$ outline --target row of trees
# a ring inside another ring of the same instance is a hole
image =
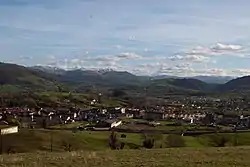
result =
[[[170,134],[165,137],[161,134],[143,134],[142,137],[142,146],[136,146],[132,147],[135,149],[142,148],[152,149],[157,143],[158,147],[160,144],[160,148],[164,148],[185,147],[186,145],[185,141],[181,135],[174,134]],[[224,147],[228,145],[238,146],[239,145],[237,136],[236,132],[235,135],[227,136],[229,135],[221,134],[217,134],[205,135],[201,137],[207,142],[202,144],[214,147]],[[122,149],[125,147],[125,143],[119,140],[119,139],[116,132],[112,132],[110,135],[109,140],[109,145],[111,149]],[[197,136],[198,142],[200,137],[198,137]],[[126,135],[123,134],[121,137]]]
[[[183,136],[172,134],[168,135],[164,140],[164,138],[162,134],[143,134],[142,137],[142,146],[145,148],[150,149],[154,147],[157,142],[161,144],[160,145],[161,148],[166,147],[185,147],[185,142],[182,137]],[[109,139],[109,144],[110,148],[114,150],[118,149],[122,149],[125,147],[125,143],[119,140],[119,139],[116,132],[111,132]],[[123,134],[121,137],[127,136]],[[136,148],[140,148],[138,147],[133,147]]]

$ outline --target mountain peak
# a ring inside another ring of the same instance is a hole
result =
[[[107,68],[103,69],[98,69],[97,72],[103,74],[108,72],[112,72],[115,71],[111,68]]]

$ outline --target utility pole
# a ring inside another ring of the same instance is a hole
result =
[[[50,136],[50,140],[51,144],[50,147],[51,152],[53,152],[53,135],[51,131]]]
[[[4,135],[0,134],[0,141],[1,147],[0,154],[3,154],[3,136]]]
[[[238,136],[236,127],[235,126],[234,133],[234,146],[237,146],[238,144]]]
[[[148,111],[148,103],[147,94],[148,88],[147,87],[143,88],[145,89],[145,109],[147,113]]]

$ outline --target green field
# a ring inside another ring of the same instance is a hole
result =
[[[250,151],[250,147],[228,147],[226,148],[184,148],[164,149],[142,150],[121,150],[113,151],[109,150],[105,151],[83,151],[79,152],[57,153],[30,153],[10,155],[6,155],[0,156],[0,166],[5,167],[15,167],[19,166],[24,167],[83,167],[154,167],[237,167],[248,167],[250,163],[250,159],[247,157]]]
[[[24,152],[47,151],[51,151],[51,142],[53,151],[58,152],[65,151],[64,144],[71,144],[73,150],[104,150],[109,149],[108,141],[110,132],[93,132],[89,131],[79,132],[73,133],[75,132],[59,130],[61,131],[53,130],[24,130],[24,129],[19,132],[20,133],[3,136],[3,140],[4,152],[6,152],[10,149],[11,151],[18,152]],[[129,148],[132,144],[132,146],[140,144],[140,135],[136,134],[128,134],[126,139],[122,139],[126,144],[126,148]],[[117,134],[118,138],[120,138],[120,134]]]
[[[106,132],[80,131],[76,132],[60,130],[41,130],[43,129],[29,130],[21,129],[19,133],[3,136],[3,150],[5,153],[10,152],[14,152],[18,153],[22,152],[51,151],[51,143],[52,145],[52,152],[65,152],[65,144],[70,144],[72,152],[73,151],[81,150],[86,151],[93,151],[110,150],[108,140],[111,132]],[[176,147],[205,147],[218,146],[217,142],[214,141],[218,139],[218,136],[225,136],[227,139],[225,146],[246,146],[250,145],[250,133],[240,133],[236,134],[228,134],[218,135],[214,134],[210,135],[203,135],[194,137],[192,136],[180,136],[176,139],[175,137],[173,140],[183,140],[184,144],[175,146]],[[142,134],[134,133],[117,133],[118,140],[125,143],[125,149],[143,149],[143,143],[144,139]],[[174,147],[166,143],[168,135],[156,134],[148,135],[151,138],[155,139],[154,149],[163,148]],[[127,138],[121,138],[121,134],[125,134]]]

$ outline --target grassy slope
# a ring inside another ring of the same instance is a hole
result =
[[[7,155],[0,156],[0,162],[1,166],[12,167],[16,166],[29,167],[34,167],[32,166],[41,167],[49,166],[52,167],[76,167],[80,166],[85,167],[98,167],[102,166],[109,167],[133,167],[137,166],[146,167],[152,166],[157,167],[224,167],[230,167],[234,166],[241,167],[245,167],[249,166],[250,162],[248,156],[250,149],[249,147],[241,148],[243,147],[229,147],[227,148],[205,148],[200,149],[188,148],[172,149],[150,150],[134,150],[112,151],[83,152],[57,153],[43,153],[29,154]]]
[[[61,131],[51,130],[44,130],[20,130],[20,132],[16,134],[7,135],[3,137],[4,153],[9,149],[16,152],[27,152],[46,151],[50,151],[51,139],[51,133],[53,140],[53,152],[61,152],[65,151],[63,144],[67,143],[72,145],[72,150],[82,150],[86,151],[109,150],[108,139],[111,132],[97,132],[85,131],[74,133],[70,131],[66,131],[62,130]],[[211,145],[209,135],[203,135],[199,137],[184,136],[183,138],[185,142],[186,147],[210,147]],[[133,149],[136,147],[141,147],[143,140],[141,134],[131,133],[125,133],[128,136],[125,138],[120,138],[121,134],[125,134],[123,133],[118,133],[118,139],[125,142],[125,149]],[[237,144],[243,146],[250,146],[250,133],[238,133],[237,136]],[[160,148],[160,146],[167,147],[164,143],[165,143],[167,135],[156,135],[155,133],[154,137],[156,141],[154,148]],[[227,144],[227,146],[232,146],[235,138],[234,134],[226,134],[230,140]]]
[[[57,88],[51,77],[41,72],[31,70],[22,66],[11,64],[0,63],[0,84],[1,86],[0,91],[16,91],[16,89],[21,89],[28,88],[38,90],[36,89],[56,90]]]
[[[63,143],[67,143],[72,145],[72,150],[89,150],[87,151],[96,150],[104,150],[109,149],[108,143],[108,139],[111,132],[94,132],[88,131],[73,133],[70,131],[42,130],[22,130],[18,133],[4,136],[3,137],[4,152],[7,152],[8,148],[16,152],[27,152],[46,151],[50,151],[51,139],[52,134],[53,146],[53,151],[60,152],[64,151],[65,146],[64,148]],[[127,134],[127,139],[122,139],[126,144],[126,148],[129,148],[130,145],[141,145],[141,136],[137,134]],[[117,135],[120,137],[120,134]]]
[[[101,104],[98,104],[90,106],[90,101],[94,100],[92,99],[97,99],[97,96],[95,95],[86,94],[82,93],[72,93],[70,96],[69,93],[55,92],[41,92],[43,93],[39,93],[38,96],[43,98],[49,101],[58,103],[59,104],[66,104],[64,100],[66,99],[71,101],[68,102],[68,106],[73,105],[73,106],[75,105],[80,106],[86,108],[101,107],[99,106],[106,107],[112,107],[123,106],[126,104],[119,100],[113,99],[108,99],[104,97],[101,98],[102,102]]]

